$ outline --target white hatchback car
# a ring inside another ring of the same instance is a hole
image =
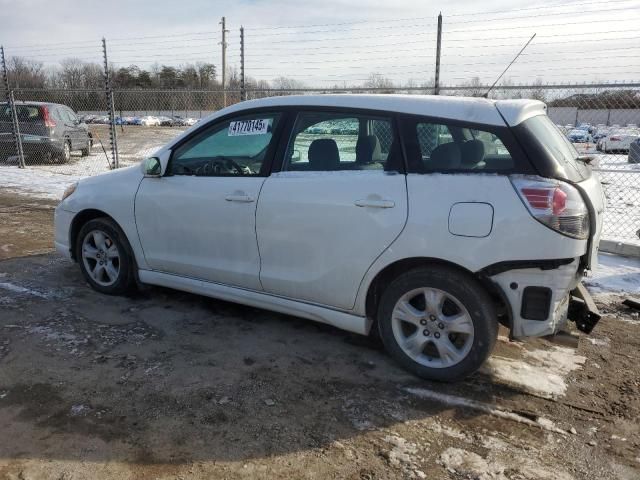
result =
[[[139,283],[164,286],[299,316],[365,335],[375,329],[390,353],[407,369],[424,378],[455,381],[475,371],[491,353],[501,322],[514,338],[557,334],[570,318],[588,333],[600,318],[580,280],[595,265],[604,207],[602,187],[586,162],[547,117],[545,104],[537,101],[494,101],[476,98],[369,95],[285,96],[244,102],[219,111],[177,137],[140,165],[83,180],[68,189],[55,214],[56,248],[79,263],[85,279],[96,291],[120,295]]]

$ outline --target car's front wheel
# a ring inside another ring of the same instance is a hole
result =
[[[76,257],[79,263],[83,275],[92,288],[102,293],[113,295],[123,294],[133,289],[135,285],[134,274],[135,266],[132,253],[125,235],[115,222],[107,218],[98,218],[89,221],[81,228],[77,238],[76,247]]]
[[[62,147],[62,151],[58,154],[58,159],[59,163],[69,163],[71,159],[71,145],[69,141],[65,140]]]
[[[484,362],[490,354],[497,338],[498,324],[493,303],[481,284],[470,275],[453,268],[442,266],[435,266],[427,268],[418,268],[401,275],[391,282],[382,295],[378,310],[377,322],[381,338],[387,350],[406,369],[425,379],[441,381],[453,381],[461,379],[476,371]]]
[[[91,153],[92,145],[92,141],[90,137],[87,141],[87,144],[85,148],[81,149],[81,155],[82,157],[86,157],[90,155]]]

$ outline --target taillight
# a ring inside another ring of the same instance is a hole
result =
[[[53,128],[56,126],[56,123],[52,118],[49,111],[48,107],[44,106],[40,106],[40,112],[43,119],[46,127]]]
[[[574,187],[564,182],[536,178],[511,176],[511,182],[533,217],[550,228],[571,237],[579,239],[587,239],[589,235],[589,217],[588,208],[578,190]]]

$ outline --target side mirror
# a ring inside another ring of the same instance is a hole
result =
[[[157,178],[161,177],[162,170],[161,161],[156,157],[152,157],[142,160],[142,167],[143,173],[145,177]]]

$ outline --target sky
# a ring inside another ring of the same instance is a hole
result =
[[[227,65],[238,68],[240,55],[239,27],[245,27],[246,74],[257,79],[271,80],[279,75],[293,78],[309,87],[347,86],[361,83],[375,72],[397,83],[419,85],[433,82],[435,67],[437,16],[441,10],[443,17],[441,80],[442,85],[460,85],[477,76],[483,84],[492,83],[534,33],[536,37],[504,78],[512,84],[640,81],[640,0],[569,0],[450,0],[442,3],[404,0],[324,0],[318,1],[286,0],[184,1],[150,0],[71,1],[67,0],[0,0],[0,44],[4,45],[7,56],[20,55],[53,65],[66,56],[102,63],[101,38],[107,38],[109,60],[118,67],[135,64],[148,69],[153,63],[176,65],[199,62],[221,63],[220,18],[225,15],[227,23]]]

